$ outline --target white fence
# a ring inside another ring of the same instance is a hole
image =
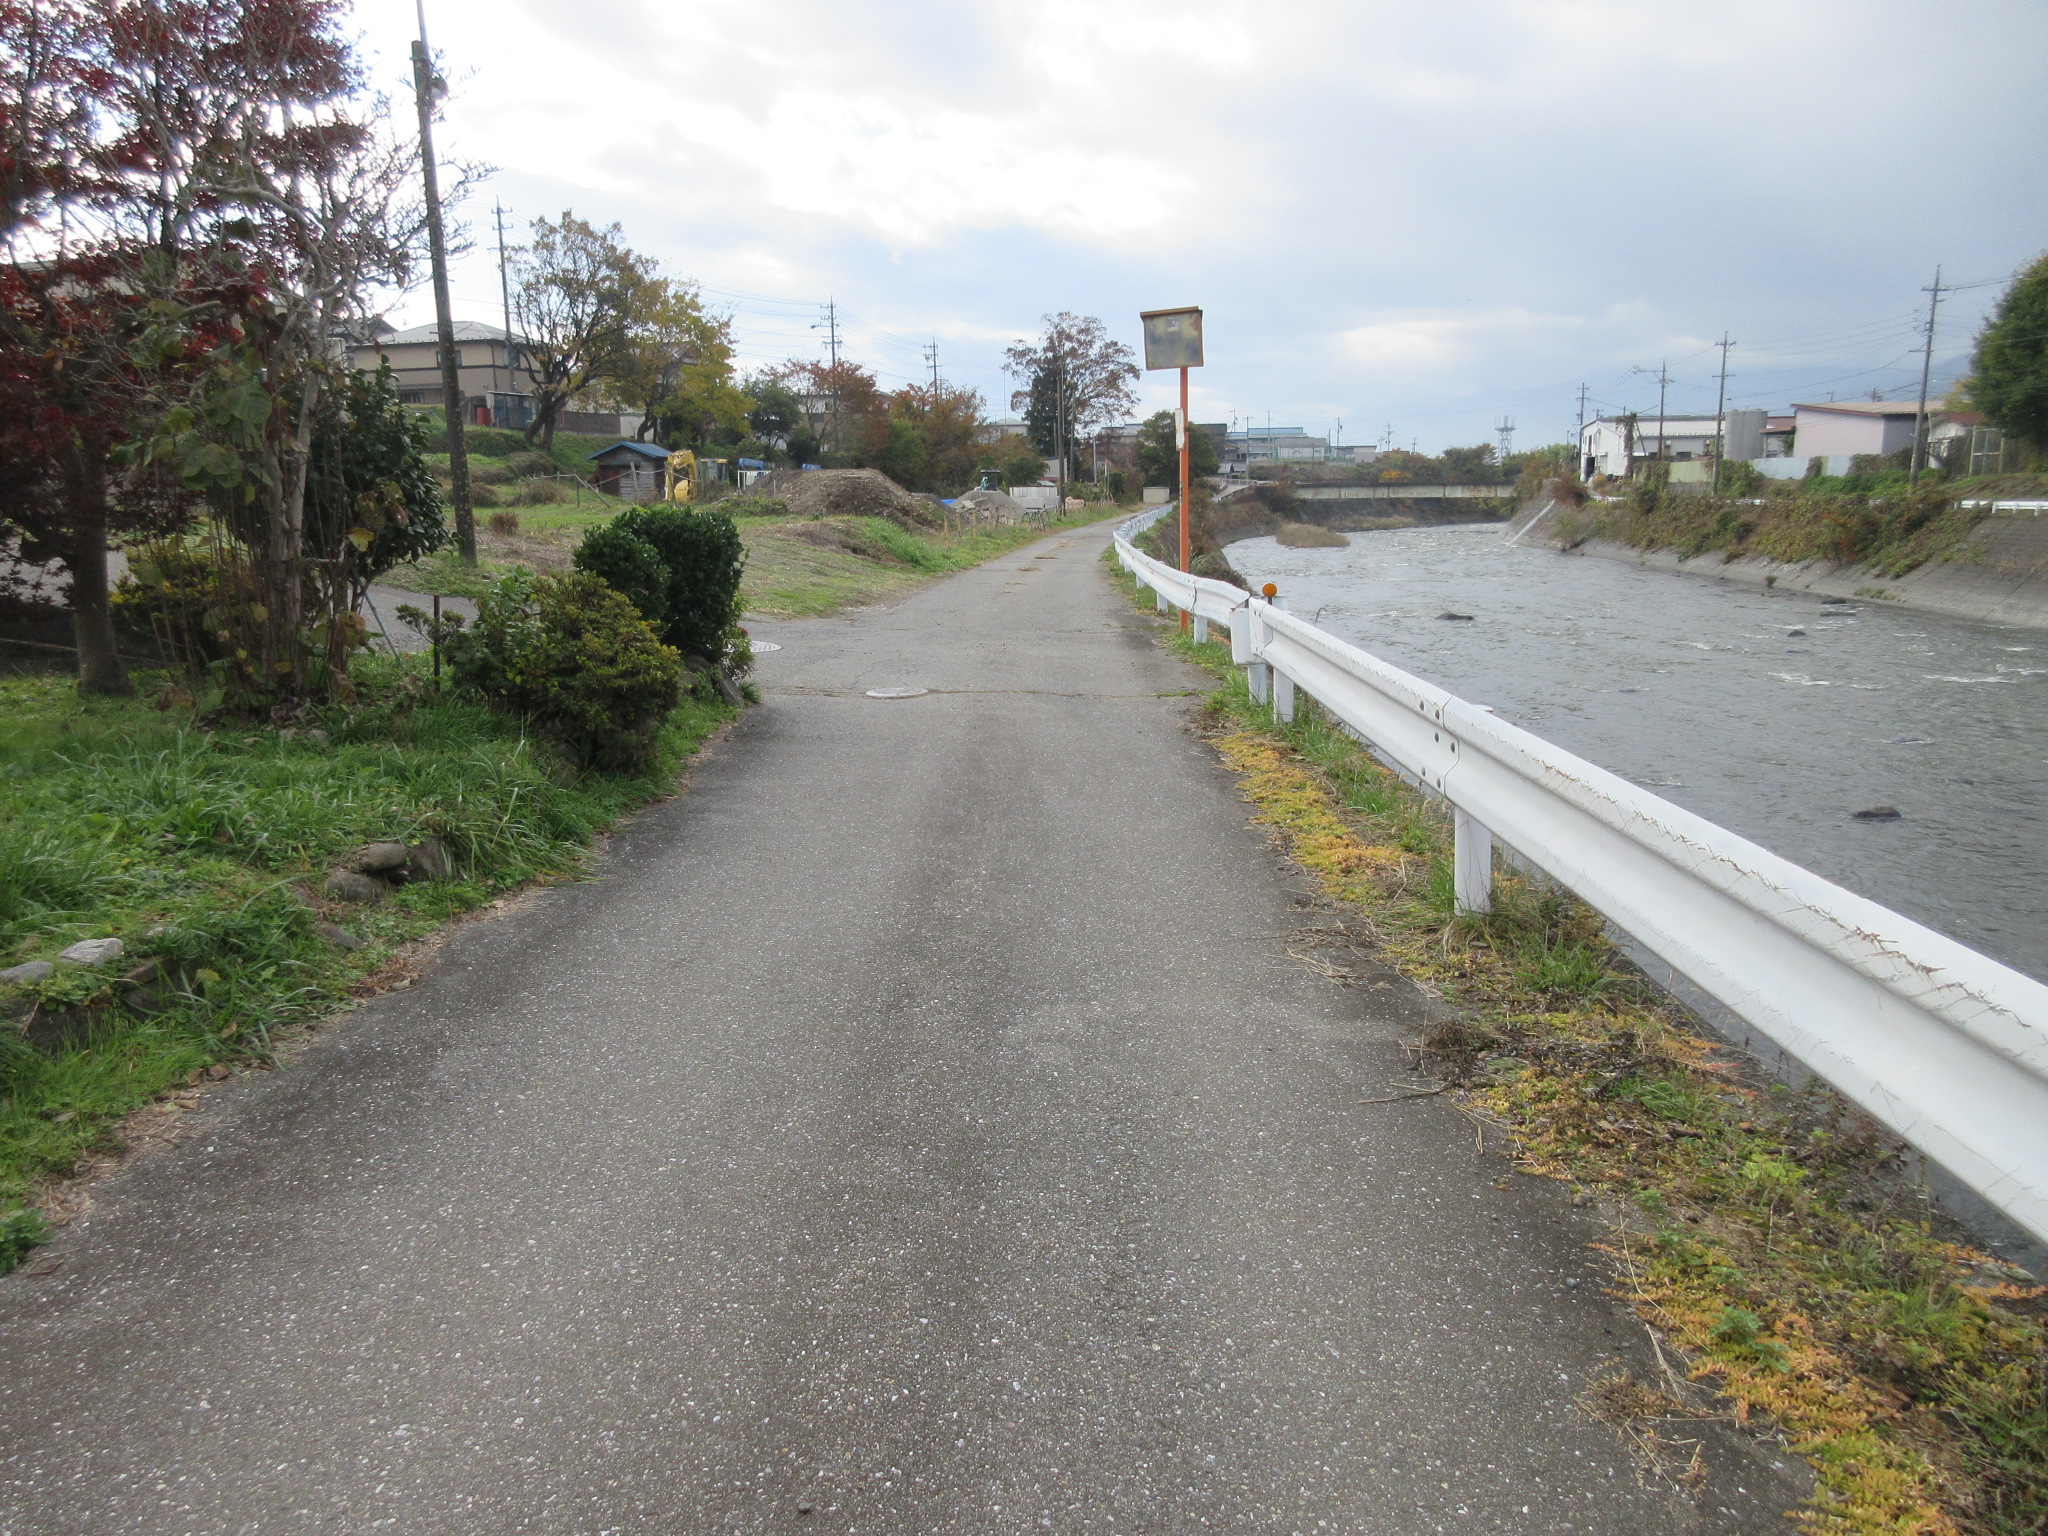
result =
[[[1115,536],[1121,564],[1158,595],[1159,606],[1193,613],[1200,638],[1212,623],[1229,627],[1234,661],[1249,668],[1252,694],[1291,720],[1296,688],[1309,694],[1398,771],[1448,800],[1454,810],[1456,899],[1467,911],[1489,908],[1493,837],[1579,895],[1613,923],[2034,1235],[2048,1242],[2048,986],[1830,882],[1408,673],[1238,587],[1185,574],[1139,552],[1130,541],[1172,507],[1130,520]]]

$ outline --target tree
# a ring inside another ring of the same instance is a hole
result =
[[[2048,256],[2044,256],[2019,273],[1978,336],[1972,374],[1965,388],[1970,400],[2002,433],[2037,446],[2048,446]]]
[[[630,334],[636,312],[645,306],[656,275],[650,262],[625,246],[617,223],[601,230],[565,211],[560,221],[534,219],[532,243],[516,258],[517,277],[513,292],[514,327],[525,337],[522,350],[532,382],[536,414],[526,430],[527,441],[550,447],[560,411],[576,396],[597,386],[613,385],[636,369]]]
[[[1440,457],[1445,483],[1481,484],[1494,482],[1499,476],[1500,468],[1493,444],[1480,444],[1467,447],[1445,448]]]
[[[642,417],[637,435],[643,440],[652,434],[670,446],[707,445],[717,433],[740,435],[747,430],[751,399],[733,383],[731,361],[733,349],[730,318],[707,311],[695,283],[653,274],[629,304],[623,345],[611,377],[598,380],[588,392],[597,407],[638,411]]]
[[[1046,316],[1037,343],[1018,342],[1006,349],[1006,371],[1026,383],[1011,396],[1011,409],[1023,411],[1032,445],[1051,458],[1070,458],[1090,427],[1127,415],[1135,406],[1133,387],[1141,375],[1130,347],[1110,339],[1101,321],[1064,312]]]
[[[923,462],[916,481],[903,480],[884,465],[884,471],[911,489],[955,493],[973,486],[983,427],[984,402],[977,391],[941,383],[900,389],[888,398],[893,433],[896,424],[906,424],[914,430],[923,445]]]
[[[95,131],[99,116],[97,95],[105,67],[105,38],[86,6],[73,0],[0,0],[0,36],[9,40],[0,53],[0,241],[105,189],[106,148]]]
[[[1161,410],[1146,420],[1139,429],[1135,452],[1137,466],[1145,484],[1177,488],[1179,483],[1179,451],[1173,411]],[[1220,466],[1213,436],[1196,428],[1190,428],[1190,477],[1202,477],[1215,474]]]
[[[889,444],[889,402],[871,372],[844,358],[837,365],[808,360],[791,360],[770,376],[795,394],[806,420],[822,415],[817,434],[820,459],[833,467],[868,467],[877,465]]]
[[[307,471],[324,388],[339,366],[330,340],[372,286],[402,282],[413,262],[420,221],[398,196],[417,154],[374,125],[389,114],[354,98],[361,82],[341,27],[340,0],[72,0],[53,9],[84,61],[68,73],[40,53],[33,67],[1,66],[11,153],[5,166],[9,291],[0,309],[0,342],[14,358],[3,370],[15,387],[44,365],[36,439],[44,483],[61,485],[60,512],[16,542],[25,551],[51,554],[69,570],[85,690],[125,687],[104,614],[106,536],[121,517],[142,518],[141,507],[202,498],[232,525],[263,593],[259,669],[268,687],[301,692]],[[141,441],[117,487],[109,471],[124,437]],[[53,208],[66,216],[59,232],[48,228]],[[45,29],[38,42],[56,48],[60,35]]]

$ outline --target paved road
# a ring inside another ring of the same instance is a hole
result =
[[[1614,1436],[1573,1404],[1617,1359],[1644,1369],[1641,1331],[1601,1295],[1582,1226],[1555,1186],[1510,1175],[1441,1099],[1367,1106],[1403,1075],[1398,1040],[1426,1005],[1403,986],[1338,988],[1285,954],[1310,912],[1184,716],[1199,676],[1160,653],[1099,568],[1103,529],[1064,537],[855,619],[764,625],[766,702],[699,768],[690,791],[623,829],[602,874],[465,932],[419,986],[375,1003],[284,1072],[240,1081],[209,1099],[207,1131],[103,1190],[96,1214],[60,1238],[54,1274],[0,1280],[0,1532],[185,1536],[394,1531],[410,1536],[801,1531],[931,1536],[1026,1533],[1769,1532],[1797,1489],[1768,1453],[1708,1429],[1709,1483],[1693,1500],[1641,1487]],[[893,703],[863,693],[896,683],[935,691]]]

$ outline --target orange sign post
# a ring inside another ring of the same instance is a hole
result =
[[[1185,572],[1191,570],[1190,511],[1191,479],[1190,467],[1189,368],[1204,365],[1202,312],[1199,306],[1141,312],[1147,370],[1178,369],[1180,376],[1179,408],[1176,421],[1176,436],[1179,458],[1179,568]],[[1183,634],[1189,627],[1189,614],[1184,610],[1179,617]]]

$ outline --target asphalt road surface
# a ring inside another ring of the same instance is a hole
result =
[[[54,1272],[0,1279],[0,1530],[11,1535],[829,1533],[1099,1533],[1774,1532],[1801,1490],[1798,1467],[1712,1423],[1670,1429],[1703,1442],[1709,1475],[1695,1496],[1655,1485],[1576,1398],[1619,1364],[1654,1374],[1642,1328],[1602,1294],[1592,1220],[1555,1185],[1517,1175],[1442,1098],[1371,1104],[1408,1081],[1400,1046],[1430,1005],[1399,981],[1341,987],[1287,953],[1315,913],[1185,719],[1203,677],[1162,653],[1097,561],[1103,528],[1051,540],[883,610],[758,628],[767,701],[698,767],[687,793],[625,826],[595,880],[555,889],[459,936],[417,986],[374,1002],[281,1072],[238,1080],[206,1098],[201,1133],[102,1187],[94,1213],[58,1238]],[[932,690],[900,701],[865,695],[893,684]]]

